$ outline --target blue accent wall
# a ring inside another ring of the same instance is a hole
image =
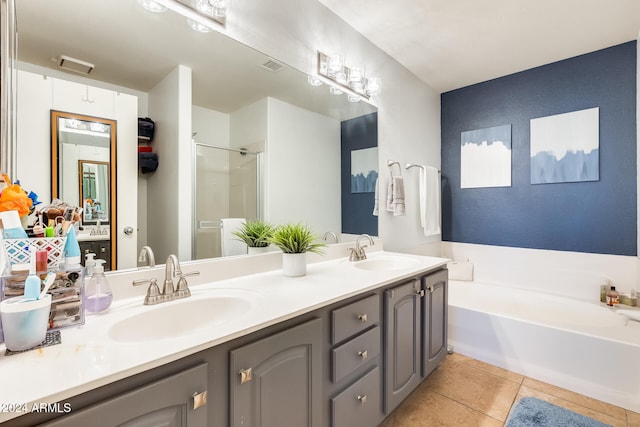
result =
[[[441,94],[442,178],[443,241],[607,254],[636,255],[637,222],[636,217],[636,42],[634,41]],[[600,160],[599,181],[534,185],[530,183],[530,119],[585,109],[599,107],[599,144]],[[460,132],[508,124],[512,125],[512,187],[460,189]]]
[[[378,136],[377,129],[377,112],[341,122],[341,187],[342,233],[378,235],[378,218],[372,214],[374,205],[374,193],[351,193],[351,151],[367,148],[377,147]]]

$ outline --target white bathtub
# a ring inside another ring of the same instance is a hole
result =
[[[495,285],[451,280],[449,290],[449,343],[457,352],[530,377],[635,411],[640,413],[640,322],[631,321],[598,302],[590,303],[547,294]]]

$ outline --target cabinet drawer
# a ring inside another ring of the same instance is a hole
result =
[[[332,311],[332,344],[338,343],[362,331],[379,322],[380,314],[379,296],[375,295],[370,296],[370,297],[357,301],[346,306]]]
[[[376,367],[351,386],[332,399],[332,427],[372,426],[376,426],[380,420],[381,406],[381,398],[380,391],[381,387],[380,370]]]
[[[356,369],[365,364],[372,358],[376,357],[380,352],[380,328],[377,326],[361,335],[332,350],[333,373],[332,382],[337,382],[341,380]]]

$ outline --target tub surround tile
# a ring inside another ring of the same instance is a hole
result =
[[[551,394],[535,389],[523,385],[520,390],[516,398],[516,402],[523,397],[534,397],[548,402],[580,414],[597,420],[614,427],[627,427],[626,415],[622,409],[622,418],[618,412],[618,416],[614,416],[609,412],[601,412],[602,406],[595,409],[591,407],[582,405],[555,395]],[[558,390],[550,390],[554,392]],[[562,391],[566,390],[558,389]]]
[[[597,412],[610,415],[618,419],[625,419],[626,415],[624,409],[614,405],[598,400],[540,381],[530,378],[524,378],[523,386],[540,391],[545,393],[590,409]]]

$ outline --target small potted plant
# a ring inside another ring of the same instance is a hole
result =
[[[253,221],[246,221],[239,230],[232,233],[247,245],[249,254],[254,254],[266,252],[270,243],[270,239],[273,233],[274,227],[269,223],[259,220]]]
[[[276,227],[270,239],[271,243],[275,245],[281,249],[283,253],[283,275],[290,277],[304,276],[306,273],[306,252],[321,253],[325,244],[318,241],[316,237],[312,232],[310,228],[301,224],[287,224]]]

